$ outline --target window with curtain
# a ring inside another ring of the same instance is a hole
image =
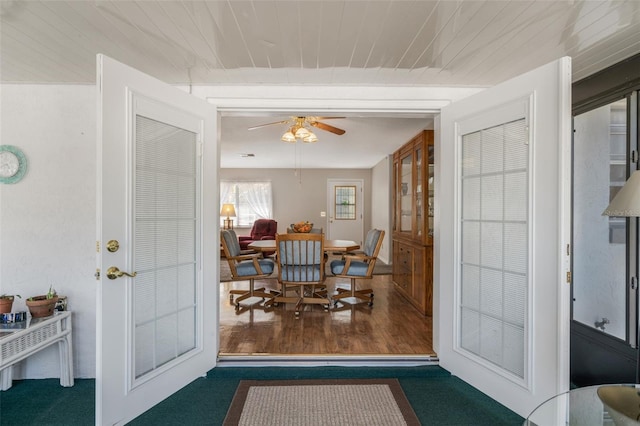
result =
[[[242,227],[251,227],[255,220],[262,218],[272,218],[272,186],[270,181],[222,181],[220,184],[220,210],[223,204],[231,203],[235,206],[236,216],[234,220],[235,226]],[[221,226],[223,220],[227,217],[221,217]]]

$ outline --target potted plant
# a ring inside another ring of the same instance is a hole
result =
[[[3,294],[1,295],[0,296],[0,313],[10,313],[12,310],[12,305],[15,297],[21,298],[21,296],[19,295],[9,295]]]
[[[33,318],[38,318],[45,317],[53,315],[55,306],[58,300],[57,292],[50,285],[49,291],[44,295],[34,296],[27,299],[26,303]]]

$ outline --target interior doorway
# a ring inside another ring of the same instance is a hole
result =
[[[288,361],[293,357],[302,357],[305,363],[343,362],[347,359],[358,361],[374,358],[382,363],[405,362],[425,364],[437,362],[437,356],[433,350],[433,319],[422,315],[416,310],[394,289],[391,274],[375,276],[372,281],[376,294],[376,305],[370,309],[365,304],[327,313],[321,310],[305,311],[297,322],[288,307],[275,312],[266,312],[257,306],[236,310],[229,303],[228,291],[232,288],[242,288],[247,282],[223,283],[220,287],[220,331],[221,335],[220,362],[233,362],[241,359],[245,362],[274,362],[284,356]],[[337,179],[328,183],[328,197],[335,207],[336,189],[351,191],[355,202],[347,201],[346,205],[354,210],[358,225],[351,224],[350,229],[357,228],[358,235],[349,235],[349,239],[362,242],[364,233],[364,212],[358,208],[364,207],[363,182]],[[436,110],[419,108],[412,117],[422,119],[426,129],[431,122]],[[372,119],[379,115],[406,117],[407,111],[401,113],[385,105],[380,110],[371,114]],[[259,283],[268,289],[277,287],[277,280],[271,279]],[[330,231],[328,226],[325,231],[344,239],[347,234],[334,228]],[[341,284],[336,278],[328,278],[327,283],[330,290]],[[336,212],[327,208],[327,223]],[[225,111],[224,105],[218,105],[220,111],[224,117]],[[404,137],[400,137],[398,145],[402,144]],[[297,343],[308,342],[300,348]],[[370,337],[376,333],[376,340]]]

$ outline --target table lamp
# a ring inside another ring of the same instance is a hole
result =
[[[636,217],[640,216],[640,170],[634,172],[613,199],[603,213],[603,215],[621,217]]]
[[[230,216],[236,217],[236,214],[234,205],[229,203],[230,204],[223,204],[221,211],[221,216],[225,216],[226,214],[226,219],[224,219],[224,229],[233,229],[233,219],[230,219]]]

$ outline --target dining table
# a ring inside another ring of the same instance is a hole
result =
[[[343,253],[360,249],[360,245],[354,241],[348,240],[333,239],[324,241],[324,248],[325,252],[338,252]],[[275,240],[260,240],[254,241],[248,245],[248,248],[258,251],[265,252],[272,252],[276,250],[276,241]]]

